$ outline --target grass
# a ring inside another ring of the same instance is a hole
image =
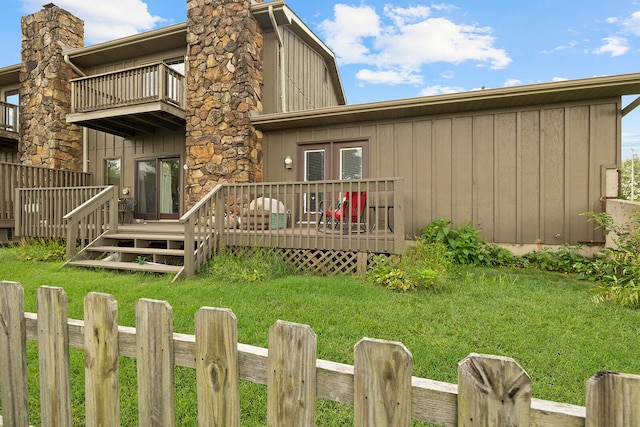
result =
[[[135,326],[134,304],[140,297],[167,300],[174,310],[174,331],[193,334],[195,313],[202,305],[230,308],[238,317],[239,342],[266,347],[269,327],[278,319],[310,325],[318,337],[318,358],[353,364],[353,346],[363,337],[400,341],[413,353],[414,376],[457,383],[457,363],[472,352],[508,356],[519,362],[532,378],[533,397],[584,406],[586,380],[598,371],[605,370],[640,374],[640,342],[637,338],[640,327],[640,312],[614,305],[593,302],[590,284],[561,275],[530,270],[467,268],[454,270],[449,286],[433,291],[393,292],[352,277],[325,278],[288,275],[270,279],[249,274],[244,280],[234,280],[212,266],[213,272],[171,284],[170,277],[68,268],[61,268],[61,262],[28,262],[16,260],[16,249],[0,249],[0,280],[20,281],[25,289],[26,311],[35,311],[35,292],[40,285],[60,286],[66,290],[70,317],[80,319],[83,315],[82,299],[89,291],[109,292],[118,300],[120,325]],[[243,426],[266,425],[266,394],[264,386],[242,382],[242,408]],[[175,375],[180,390],[177,395],[178,425],[195,425],[194,371],[178,367]],[[123,425],[135,425],[137,416],[135,392],[135,362],[129,358],[121,361]],[[317,425],[327,426],[352,424],[353,411],[346,405],[319,401]],[[82,404],[82,353],[74,350],[74,401]],[[36,349],[34,343],[30,348],[30,366],[35,364]],[[82,424],[82,408],[73,413],[78,424]],[[37,391],[36,371],[29,387]]]

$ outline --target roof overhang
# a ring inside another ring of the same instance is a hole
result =
[[[258,130],[273,130],[343,124],[357,122],[374,121],[446,114],[466,113],[476,111],[516,108],[532,106],[578,102],[619,97],[626,95],[640,94],[640,73],[635,73],[565,81],[494,89],[488,89],[425,97],[335,107],[289,113],[278,113],[252,116],[252,123]]]
[[[18,85],[20,82],[19,77],[21,66],[20,64],[0,68],[0,86],[5,86]]]

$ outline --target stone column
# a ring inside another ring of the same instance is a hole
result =
[[[66,124],[66,116],[71,110],[71,91],[70,80],[76,76],[69,66],[64,61],[63,48],[83,47],[84,22],[68,12],[52,4],[48,4],[40,11],[22,18],[22,65],[20,73],[20,114],[19,157],[22,164],[48,167],[57,169],[82,170],[82,127]]]
[[[233,183],[258,182],[262,180],[262,134],[252,127],[250,120],[251,111],[262,111],[263,62],[262,58],[263,36],[261,28],[251,13],[251,0],[187,0],[187,55],[186,164],[187,208],[192,206],[205,195],[218,183]]]

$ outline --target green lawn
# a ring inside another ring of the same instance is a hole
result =
[[[457,363],[472,352],[508,356],[517,360],[532,378],[533,397],[582,405],[585,397],[585,383],[590,376],[602,370],[640,374],[640,312],[618,306],[593,302],[589,284],[561,275],[525,270],[466,268],[453,273],[448,287],[437,291],[393,292],[352,277],[329,278],[289,276],[264,282],[240,283],[215,281],[210,274],[172,284],[169,277],[65,268],[58,262],[22,262],[15,259],[14,250],[0,249],[0,280],[20,281],[25,289],[27,311],[35,311],[35,291],[41,285],[61,286],[67,293],[70,317],[82,319],[82,299],[90,291],[111,293],[119,302],[120,325],[134,326],[134,303],[140,298],[162,299],[170,303],[174,311],[174,331],[193,334],[195,312],[202,306],[228,307],[237,315],[239,340],[244,343],[266,347],[269,327],[278,319],[308,324],[318,335],[318,358],[353,364],[353,345],[363,337],[401,341],[413,353],[414,375],[453,383],[457,382]],[[264,425],[266,397],[263,386],[243,384],[243,426]],[[179,425],[192,425],[195,409],[192,370],[179,369],[176,374],[177,382],[190,385],[178,395]],[[135,424],[135,396],[135,366],[131,360],[124,360],[122,379],[130,385],[123,387],[123,425]],[[343,425],[351,420],[352,412],[342,404],[320,403],[318,425]],[[77,376],[82,376],[82,355],[72,353],[79,366]],[[82,402],[82,388],[79,384],[76,400]],[[73,415],[82,420],[81,408]]]

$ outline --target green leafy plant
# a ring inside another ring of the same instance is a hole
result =
[[[295,273],[293,267],[287,264],[276,250],[268,248],[248,248],[234,254],[230,252],[223,253],[214,257],[209,263],[209,273],[216,281],[225,282],[242,282],[249,283],[260,282],[281,277]]]
[[[424,240],[418,240],[415,244],[408,247],[401,258],[380,256],[376,258],[372,266],[367,272],[367,280],[388,289],[399,291],[406,291],[420,289],[432,289],[442,282],[452,264],[451,260],[445,245],[440,242],[430,243]]]
[[[473,228],[470,222],[462,223],[455,227],[449,219],[443,218],[434,221],[428,226],[421,230],[421,238],[429,242],[440,242],[446,245],[455,263],[463,265],[489,266],[502,265],[510,265],[515,263],[516,257],[512,255],[509,251],[494,244],[490,244],[479,235],[479,231]]]
[[[608,235],[614,233],[613,241],[617,244],[617,248],[608,248],[600,252],[590,265],[581,272],[581,277],[597,283],[595,290],[596,294],[595,299],[599,301],[612,301],[627,307],[640,308],[640,211],[634,214],[631,221],[621,225],[615,223],[611,215],[605,212],[596,214],[588,211],[585,215]]]
[[[66,247],[64,241],[59,239],[53,239],[36,238],[32,239],[23,239],[15,248],[15,254],[17,259],[23,261],[64,261],[66,254]]]

